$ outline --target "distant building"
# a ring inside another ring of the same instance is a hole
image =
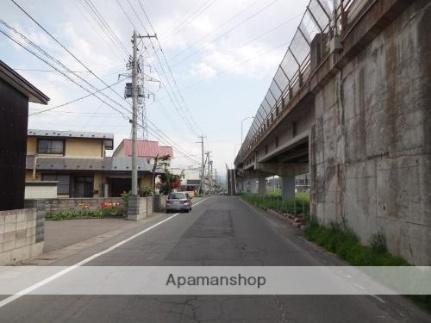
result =
[[[57,193],[59,197],[119,197],[123,192],[131,191],[131,158],[128,152],[128,140],[123,140],[112,157],[107,157],[106,152],[113,149],[114,143],[113,134],[105,133],[69,131],[37,130],[28,130],[28,139],[26,175],[29,190],[33,189],[30,183],[36,181],[48,182],[57,181]],[[147,156],[138,158],[138,182],[140,193],[147,187],[152,187],[154,158],[152,154]],[[146,155],[147,151],[153,152],[153,147],[142,144],[140,148]],[[172,154],[172,148],[163,146],[160,152]],[[157,167],[155,172],[156,176],[164,172],[163,168]]]
[[[201,181],[200,174],[200,168],[183,169],[177,168],[171,170],[173,174],[180,176],[181,176],[181,188],[179,188],[183,191],[196,192],[199,190]]]
[[[26,144],[28,120],[28,102],[44,104],[48,104],[49,98],[2,61],[0,59],[0,164],[0,210],[22,209],[24,205],[25,177],[26,153]]]

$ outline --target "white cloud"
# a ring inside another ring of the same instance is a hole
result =
[[[212,67],[209,65],[205,63],[201,62],[193,67],[192,72],[193,75],[195,75],[199,76],[204,79],[210,79],[216,76],[217,75],[217,71]]]
[[[260,78],[269,72],[273,71],[281,59],[285,49],[276,50],[264,44],[257,44],[238,47],[232,47],[208,45],[205,52],[200,59],[200,62],[196,63],[192,71],[192,75],[199,75],[204,78],[215,77],[219,72],[223,74],[232,75],[238,75],[253,78]]]
[[[190,109],[196,119],[206,114],[209,109],[220,111],[220,117],[214,115],[211,125],[223,124],[224,113],[233,107],[249,106],[255,104],[257,108],[262,98],[256,92],[249,95],[253,101],[244,103],[235,97],[221,94],[216,102],[207,102],[202,98],[212,94],[205,91],[202,80],[211,80],[211,93],[226,93],[244,83],[251,84],[265,92],[268,78],[262,78],[274,72],[287,46],[277,48],[283,41],[287,42],[296,27],[296,22],[260,39],[254,40],[259,35],[304,10],[306,1],[279,1],[269,9],[228,32],[232,27],[273,0],[218,0],[197,18],[176,32],[177,27],[193,12],[203,5],[203,1],[189,0],[159,0],[144,2],[169,60],[179,86],[184,89],[183,93],[187,102],[191,102]],[[77,56],[108,83],[114,83],[117,78],[116,72],[124,71],[126,55],[108,40],[80,1],[61,2],[49,0],[38,6],[31,0],[22,0],[22,5]],[[129,131],[129,124],[120,117],[89,116],[88,112],[115,113],[107,107],[97,108],[100,103],[95,99],[85,99],[64,109],[76,114],[49,113],[30,120],[31,126],[40,128],[77,129],[84,123],[90,131],[114,131],[117,144]],[[79,64],[10,3],[0,1],[0,8],[4,20],[19,27],[30,38],[62,61],[73,70],[84,70]],[[57,105],[83,95],[84,91],[57,73],[40,73],[28,72],[25,76],[52,99],[49,106]],[[189,130],[179,133],[177,129],[187,130],[172,103],[167,98],[164,102],[170,116],[174,120],[175,128],[156,110],[151,120],[171,138],[189,152],[199,154],[199,148]],[[132,28],[115,1],[93,0],[96,6],[129,51],[131,50],[130,39]],[[210,148],[214,153],[218,167],[223,169],[225,161],[233,160],[238,129],[234,128],[222,130],[225,134],[224,143],[212,143]],[[0,44],[3,56],[11,66],[25,68],[48,68],[23,50],[18,50],[7,42],[7,46]],[[196,120],[202,124],[209,140],[219,140],[220,126],[205,127],[206,120]],[[156,66],[158,62],[147,43],[149,56],[145,61]],[[98,87],[104,86],[87,73],[81,75]],[[186,166],[191,163],[178,154],[176,163]],[[186,89],[185,82],[198,83],[192,91]],[[136,18],[125,4],[133,21],[140,26]],[[115,89],[122,95],[124,85],[118,85]],[[221,75],[226,76],[223,82],[217,82]],[[238,114],[250,114],[241,108]],[[121,100],[107,91],[116,101]],[[239,84],[229,81],[231,76]],[[92,117],[96,122],[87,122]]]

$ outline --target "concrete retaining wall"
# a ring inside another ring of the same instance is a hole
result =
[[[38,221],[37,212],[35,208],[29,209],[22,209],[6,211],[0,211],[0,265],[4,265],[11,264],[34,257],[42,254],[44,242],[43,238],[43,234],[38,233]],[[42,220],[42,227],[43,225],[43,218]]]
[[[416,1],[354,57],[325,85],[317,91],[315,99],[316,122],[311,134],[310,147],[310,163],[313,186],[312,191],[312,212],[321,223],[342,222],[355,231],[364,243],[368,243],[375,233],[384,233],[390,251],[405,258],[411,263],[421,265],[431,265],[431,81],[431,45],[429,34],[431,27],[431,3],[424,5],[424,1]]]

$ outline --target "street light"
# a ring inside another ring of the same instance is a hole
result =
[[[242,118],[241,125],[241,146],[243,142],[243,125],[244,121],[248,120],[249,119],[254,119],[254,116],[251,116],[247,117],[243,119]]]

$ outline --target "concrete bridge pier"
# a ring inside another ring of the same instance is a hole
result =
[[[257,185],[258,189],[257,192],[260,197],[262,197],[266,195],[266,178],[264,177],[259,177],[257,181],[258,184]]]
[[[309,172],[309,167],[308,163],[282,163],[257,163],[257,167],[261,172],[265,172],[268,174],[275,174],[280,176],[281,181],[282,197],[284,200],[291,199],[295,198],[295,176],[297,175],[304,174]]]
[[[280,178],[281,182],[282,198],[284,200],[293,199],[295,196],[295,176],[289,175],[291,176],[281,176]]]
[[[257,189],[256,178],[248,178],[247,180],[246,187],[246,191],[251,193],[255,194],[257,193]]]
[[[242,174],[242,176],[241,180],[238,180],[238,185],[239,189],[243,192],[247,192],[261,196],[264,196],[266,193],[266,178],[271,175],[264,172],[260,172],[252,171],[254,172],[249,172],[245,174]]]
[[[245,187],[244,180],[242,179],[240,180],[238,180],[237,188],[238,188],[239,193],[241,193],[245,192]]]

